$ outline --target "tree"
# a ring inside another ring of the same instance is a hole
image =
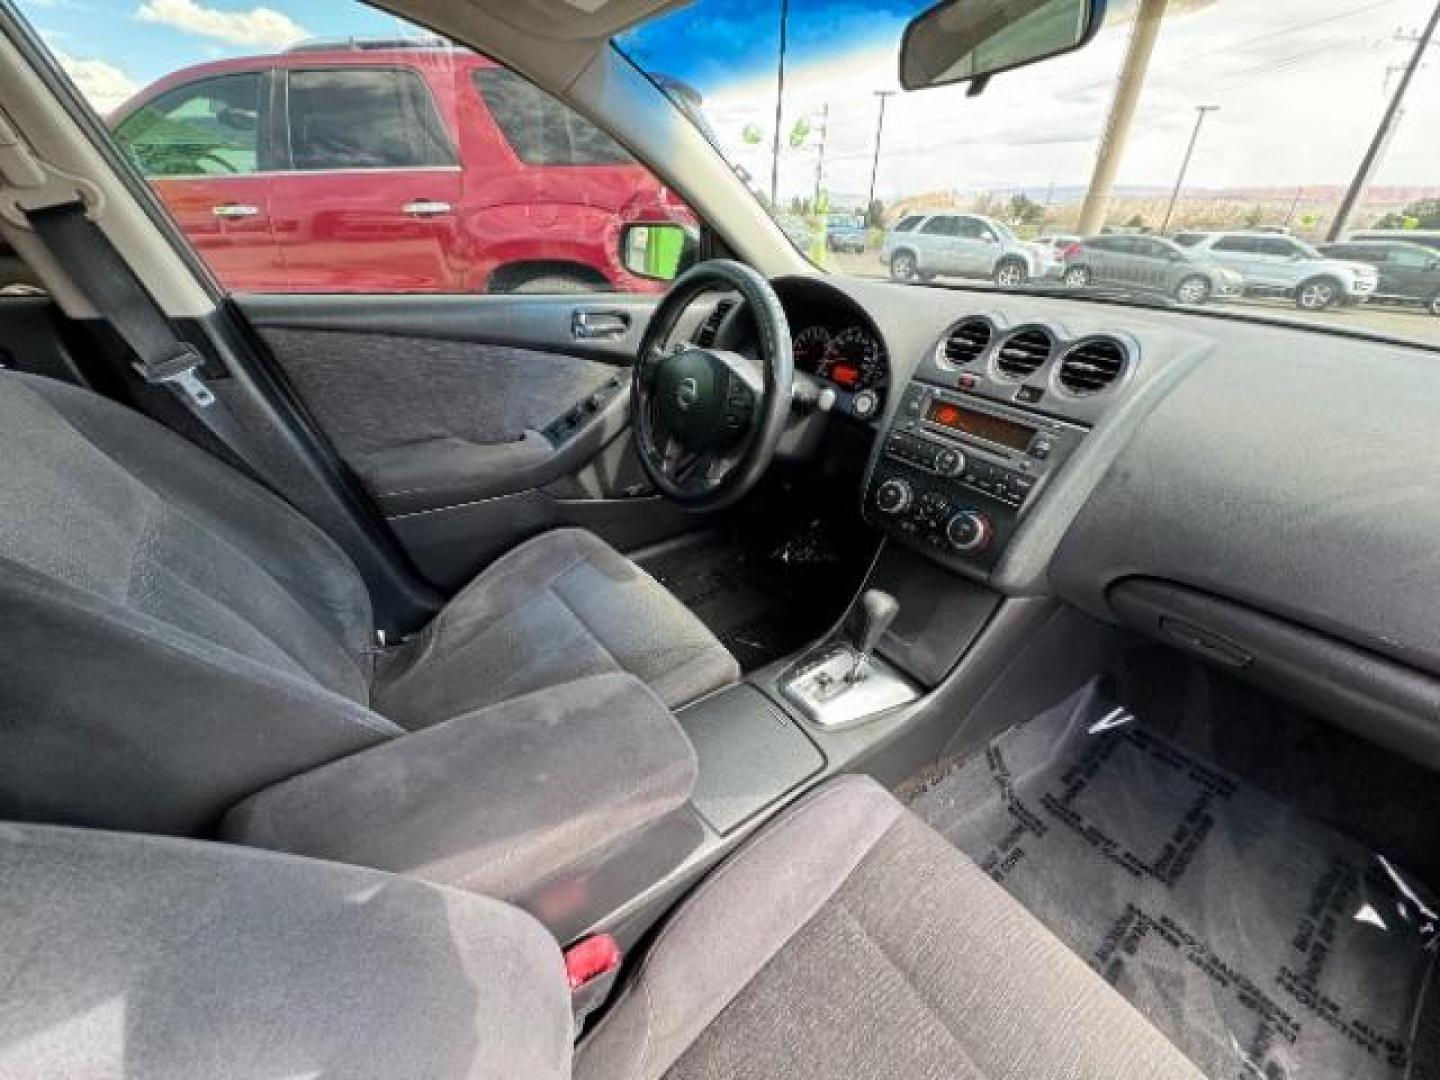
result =
[[[882,200],[876,199],[871,201],[866,211],[866,225],[871,228],[883,228],[884,224],[885,206]]]
[[[1262,223],[1264,214],[1261,206],[1257,205],[1245,213],[1244,222],[1247,228],[1253,229],[1257,227]]]
[[[1399,212],[1390,212],[1383,215],[1375,222],[1375,227],[1382,229],[1433,229],[1440,228],[1440,198],[1425,198],[1411,203]]]
[[[1039,227],[1043,222],[1045,215],[1044,207],[1040,205],[1023,193],[1017,193],[1010,201],[1008,212],[1010,220],[1023,228]]]
[[[1415,201],[1407,206],[1404,212],[1406,217],[1415,218],[1418,223],[1412,227],[1422,229],[1435,229],[1440,228],[1440,198],[1433,197]]]
[[[1146,228],[1146,223],[1144,217],[1140,214],[1136,212],[1126,223],[1126,227],[1129,228],[1142,230]]]

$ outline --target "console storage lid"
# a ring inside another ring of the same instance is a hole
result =
[[[670,712],[651,690],[629,674],[603,674],[556,686],[481,709],[278,783],[237,804],[221,824],[223,837],[240,843],[398,872],[506,899],[526,897],[539,883],[682,807],[697,781],[694,749]]]

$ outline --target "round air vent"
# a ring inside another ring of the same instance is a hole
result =
[[[1109,388],[1122,374],[1128,361],[1128,353],[1119,342],[1110,338],[1097,338],[1082,342],[1066,353],[1059,367],[1057,377],[1060,384],[1073,394],[1084,396],[1102,392]]]
[[[1036,328],[1017,331],[1002,342],[996,356],[996,365],[1003,374],[1015,380],[1025,380],[1046,363],[1053,347],[1053,341],[1046,331]]]
[[[992,333],[989,324],[982,320],[975,319],[962,322],[952,329],[943,343],[942,352],[943,359],[952,366],[959,367],[967,365],[978,359],[990,344]]]

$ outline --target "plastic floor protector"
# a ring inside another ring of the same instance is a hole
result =
[[[1429,895],[1381,856],[1181,750],[1091,689],[1000,736],[980,753],[920,791],[912,808],[981,866],[1134,1005],[1210,1078],[1317,1080],[1410,1077],[1416,1027],[1432,972],[1437,922]]]

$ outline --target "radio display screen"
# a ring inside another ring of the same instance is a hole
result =
[[[929,404],[925,418],[930,423],[1019,451],[1025,451],[1037,429],[1010,420],[962,407],[943,400],[932,400]]]

